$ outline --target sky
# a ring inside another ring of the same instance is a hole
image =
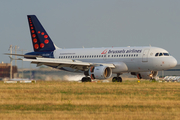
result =
[[[0,62],[8,63],[10,60],[8,56],[3,54],[11,52],[8,50],[10,45],[17,46],[20,48],[17,50],[25,50],[24,53],[33,50],[27,18],[27,15],[36,15],[44,27],[55,44],[61,48],[81,48],[83,45],[85,48],[98,47],[113,47],[140,46],[154,46],[166,49],[170,54],[176,58],[180,65],[180,39],[180,0],[1,0],[0,5]],[[23,67],[30,67],[30,63],[25,61]],[[22,68],[22,62],[18,60],[18,67]],[[17,52],[20,54],[23,52],[19,51]]]

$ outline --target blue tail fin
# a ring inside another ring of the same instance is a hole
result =
[[[35,52],[51,51],[54,51],[55,49],[55,47],[52,41],[47,33],[39,21],[35,15],[28,15],[27,17],[28,19],[30,31],[31,36],[32,40],[33,47]]]

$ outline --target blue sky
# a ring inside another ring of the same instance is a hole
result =
[[[2,0],[0,3],[0,27],[0,61],[9,62],[9,57],[2,54],[8,52],[9,45],[18,45],[20,49],[28,50],[29,51],[33,51],[29,29],[27,19],[27,15],[32,14],[36,15],[48,33],[51,38],[58,47],[65,48],[92,47],[109,47],[114,46],[114,47],[137,46],[149,46],[149,45],[163,48],[170,52],[170,54],[176,58],[179,64],[180,62],[180,55],[179,57],[180,45],[180,14],[180,1],[178,0],[131,0],[29,0],[31,1],[23,0]],[[24,67],[29,67],[29,63],[24,63]],[[20,69],[21,67],[21,62],[17,62]]]

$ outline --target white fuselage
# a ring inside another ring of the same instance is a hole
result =
[[[56,49],[53,54],[56,59],[67,59],[78,60],[83,62],[100,63],[109,63],[113,64],[117,67],[113,69],[112,68],[113,73],[133,72],[140,72],[153,71],[157,71],[166,70],[175,67],[177,63],[176,59],[172,56],[170,56],[168,52],[165,50],[161,48],[155,47],[114,47],[112,48],[87,48],[67,49]],[[122,63],[126,66],[121,67]],[[157,55],[158,52],[161,55]]]

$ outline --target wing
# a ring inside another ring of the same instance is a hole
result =
[[[58,69],[64,67],[70,67],[70,68],[84,71],[88,70],[91,66],[101,66],[101,65],[110,67],[111,68],[115,68],[115,65],[114,64],[102,63],[94,63],[84,62],[76,60],[68,59],[61,59],[45,58],[40,58],[36,57],[36,59],[21,59],[24,61],[30,61],[32,63],[37,64],[37,66],[45,65],[57,68]]]

